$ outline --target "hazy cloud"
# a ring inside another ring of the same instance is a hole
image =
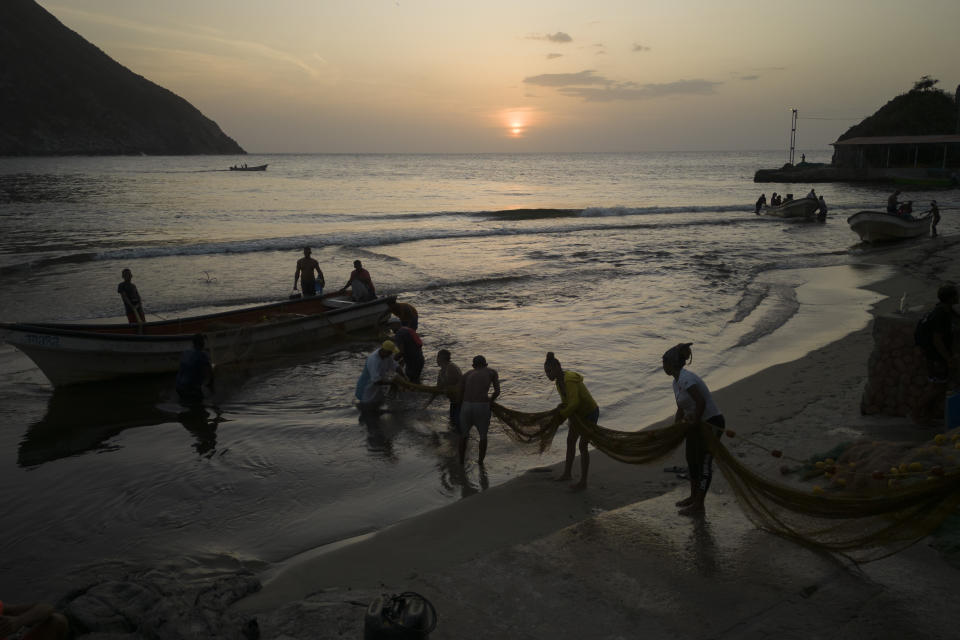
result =
[[[561,57],[563,57],[563,54],[555,53],[548,53],[546,56],[547,59],[555,59]]]
[[[653,99],[673,95],[706,95],[716,93],[716,87],[723,83],[698,79],[693,80],[684,80],[668,83],[656,83],[640,84],[632,82],[609,82],[602,88],[579,86],[563,85],[559,90],[563,95],[582,98],[589,102],[607,102],[621,100],[627,101]]]
[[[642,52],[649,51],[652,49],[648,46],[645,46],[641,44],[637,43],[634,43],[632,49],[633,52]]]
[[[568,43],[573,41],[572,37],[567,33],[559,31],[553,34],[535,35],[528,36],[528,39],[540,40],[544,40],[556,43]]]
[[[595,75],[595,70],[586,70],[576,73],[544,74],[527,77],[522,81],[525,83],[539,86],[560,87],[605,84],[610,84],[611,81],[601,76]]]

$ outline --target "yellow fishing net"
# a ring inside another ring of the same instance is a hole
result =
[[[712,425],[678,423],[662,428],[632,432],[616,431],[582,421],[573,417],[574,427],[597,449],[617,460],[632,464],[651,463],[669,454],[683,442],[690,428],[700,428],[719,468],[730,485],[744,513],[760,528],[808,546],[846,555],[857,562],[874,560],[894,553],[931,533],[960,506],[960,469],[953,462],[953,455],[945,452],[954,447],[960,450],[960,432],[941,442],[942,434],[929,449],[940,449],[945,464],[931,466],[916,462],[882,470],[858,469],[852,459],[838,465],[830,459],[822,472],[814,467],[817,473],[828,478],[827,487],[791,486],[765,478],[743,465],[714,434]],[[507,427],[506,433],[518,442],[537,443],[541,452],[548,447],[563,420],[555,409],[536,413],[519,412],[493,402],[492,413]],[[394,385],[401,389],[448,396],[448,390],[397,379]]]

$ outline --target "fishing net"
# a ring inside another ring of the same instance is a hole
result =
[[[960,432],[937,436],[932,444],[914,448],[867,443],[851,446],[838,461],[828,458],[810,467],[825,486],[789,485],[766,478],[743,465],[714,434],[712,425],[677,423],[663,428],[629,432],[612,430],[572,417],[573,425],[596,449],[619,461],[632,464],[649,464],[673,452],[684,440],[690,428],[700,428],[717,465],[725,477],[745,514],[757,527],[813,548],[842,554],[857,562],[875,560],[897,552],[933,532],[960,506],[960,473],[955,456],[960,455]],[[556,409],[537,413],[519,412],[493,402],[492,412],[506,427],[506,433],[517,442],[538,444],[541,453],[548,447],[563,420]],[[454,390],[414,384],[399,378],[394,384],[400,389],[449,396]],[[770,451],[776,458],[783,455],[778,451]],[[727,430],[727,436],[736,437],[733,431]],[[891,466],[890,459],[902,461]]]

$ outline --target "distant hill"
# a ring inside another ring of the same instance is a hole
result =
[[[154,155],[233,154],[246,153],[239,145],[186,100],[127,69],[63,24],[32,0],[0,0],[0,155],[114,155],[145,154]]]
[[[849,129],[837,139],[841,140],[858,137],[887,136],[945,135],[958,133],[958,107],[954,97],[940,90],[913,90],[895,97],[873,114]]]

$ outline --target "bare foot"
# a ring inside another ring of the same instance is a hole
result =
[[[680,507],[687,507],[693,503],[693,495],[679,501],[675,503],[675,506]]]
[[[679,515],[693,517],[700,517],[704,515],[705,511],[704,506],[701,502],[697,504],[693,504],[682,509],[678,513]]]
[[[586,482],[581,481],[577,483],[569,485],[569,490],[572,492],[577,492],[586,490],[587,486]]]

